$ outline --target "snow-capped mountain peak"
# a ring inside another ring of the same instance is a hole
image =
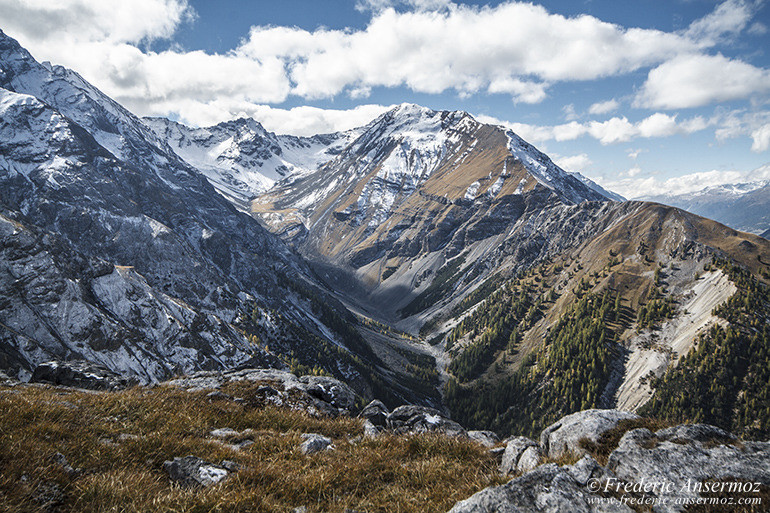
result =
[[[277,181],[292,175],[300,175],[314,171],[323,163],[331,159],[358,134],[356,130],[308,137],[280,135],[270,132],[253,118],[242,118],[203,128],[194,128],[163,118],[145,118],[145,122],[160,138],[164,139],[181,158],[202,172],[221,194],[238,206],[245,209],[250,199],[272,187]]]

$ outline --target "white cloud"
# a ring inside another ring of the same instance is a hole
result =
[[[578,116],[575,109],[574,104],[567,104],[569,105],[565,105],[562,109],[564,116],[567,121],[571,121],[575,120],[579,117]]]
[[[679,87],[681,80],[672,79],[689,60],[721,38],[745,30],[752,7],[738,0],[728,0],[711,14],[679,32],[624,27],[587,15],[570,17],[554,14],[537,4],[509,1],[481,7],[456,4],[448,0],[359,0],[358,7],[372,14],[365,28],[336,30],[321,28],[310,31],[295,27],[254,26],[238,48],[221,55],[175,48],[160,53],[147,50],[144,42],[171,37],[180,26],[196,16],[186,0],[62,0],[56,3],[39,0],[0,0],[0,26],[40,58],[69,66],[139,114],[177,113],[189,119],[219,118],[222,105],[232,104],[234,117],[249,103],[252,110],[265,103],[282,103],[292,95],[307,99],[332,98],[343,93],[354,99],[366,98],[373,88],[406,87],[416,92],[434,94],[452,91],[462,97],[481,92],[510,95],[515,102],[537,103],[546,99],[550,87],[560,81],[595,80],[655,66],[644,87],[645,103],[667,105],[682,100],[668,86]],[[586,132],[608,143],[634,138],[640,129],[619,116],[601,124],[553,126],[552,137],[565,140]],[[694,98],[743,97],[746,88],[767,78],[765,72],[739,61],[730,61],[730,70],[741,77],[729,82],[725,92],[713,91],[716,79]],[[594,112],[611,113],[615,99],[592,106]],[[696,87],[700,87],[701,73],[697,73]],[[615,134],[608,132],[613,126],[621,131]]]
[[[762,152],[767,151],[770,147],[770,124],[766,124],[758,128],[751,133],[751,137],[753,141],[751,149],[755,152]]]
[[[582,173],[592,165],[593,163],[587,154],[583,153],[578,155],[563,157],[556,157],[553,159],[556,164],[563,169],[570,172],[578,172]]]
[[[535,104],[540,102],[545,99],[547,95],[546,90],[548,84],[528,81],[523,81],[516,78],[506,77],[493,79],[488,86],[488,92],[493,93],[506,93],[511,95],[515,101],[531,104]]]
[[[716,55],[689,54],[678,56],[651,70],[642,88],[635,101],[636,106],[655,108],[672,109],[698,107],[712,103],[747,98],[753,95],[770,93],[770,71],[752,65],[739,60],[729,59],[720,54]]]
[[[451,0],[358,0],[355,5],[356,10],[363,12],[371,11],[378,12],[388,8],[392,8],[400,6],[421,10],[435,10],[448,7],[452,4]]]
[[[607,101],[595,103],[590,106],[588,110],[589,114],[594,115],[600,115],[609,113],[614,111],[618,109],[620,105],[618,101],[613,99]]]
[[[177,111],[170,111],[184,123],[193,126],[207,126],[239,117],[250,117],[256,119],[267,129],[276,133],[306,136],[347,130],[365,125],[394,106],[386,106],[374,104],[360,105],[351,109],[325,109],[307,106],[301,106],[288,109],[275,108],[265,105],[256,105],[250,102],[221,99],[204,104],[193,102],[183,106]],[[165,111],[166,107],[160,106],[159,111]]]
[[[715,132],[716,137],[718,141],[723,142],[729,139],[745,136],[751,137],[752,141],[751,150],[758,153],[770,150],[770,111],[745,112],[741,111],[733,111],[717,116],[719,125]]]
[[[686,31],[686,35],[693,40],[700,41],[704,44],[713,45],[725,36],[738,34],[747,27],[756,9],[755,4],[744,0],[727,0],[721,4],[711,13],[691,24]]]
[[[715,170],[703,172],[698,172],[666,179],[660,179],[655,176],[635,178],[643,173],[637,166],[622,174],[620,179],[598,177],[593,179],[602,186],[620,194],[630,199],[668,195],[673,191],[677,194],[684,194],[698,191],[708,187],[725,184],[740,183],[770,179],[770,165],[766,165],[748,172],[734,170],[726,171]]]
[[[593,120],[583,123],[575,121],[553,126],[543,126],[506,122],[490,116],[477,116],[480,121],[487,123],[505,126],[533,144],[540,144],[551,140],[564,141],[574,140],[582,136],[588,135],[596,139],[605,145],[629,141],[638,138],[644,138],[665,137],[677,134],[690,134],[707,128],[714,121],[708,121],[698,116],[681,121],[677,121],[677,116],[663,113],[655,113],[633,124],[625,117],[615,117],[601,122]]]

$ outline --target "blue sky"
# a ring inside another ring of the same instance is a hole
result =
[[[278,133],[308,134],[350,128],[367,122],[395,103],[413,102],[435,109],[464,109],[483,121],[508,125],[570,171],[579,171],[627,197],[694,190],[708,185],[770,178],[770,8],[764,0],[575,1],[517,2],[452,2],[448,0],[286,0],[282,1],[204,0],[63,0],[45,5],[33,0],[0,0],[0,28],[26,46],[36,58],[70,66],[139,115],[163,115],[194,125],[207,125],[241,116],[251,116]]]

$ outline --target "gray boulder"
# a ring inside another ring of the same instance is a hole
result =
[[[501,486],[489,487],[458,503],[451,509],[450,513],[560,513],[564,512],[577,513],[632,513],[631,509],[621,504],[609,504],[591,501],[599,497],[592,494],[580,483],[575,478],[569,466],[560,467],[555,464],[545,464]]]
[[[364,421],[363,428],[363,436],[366,438],[372,438],[376,437],[381,433],[385,431],[385,428],[381,426],[377,426],[372,423],[369,419]]]
[[[580,440],[585,439],[596,442],[602,434],[616,426],[623,420],[640,418],[637,414],[618,410],[591,409],[569,415],[556,422],[542,431],[540,438],[540,445],[544,454],[550,458],[556,459],[571,453],[577,455],[585,454],[585,450],[580,447]]]
[[[386,424],[386,420],[389,412],[385,405],[380,401],[375,399],[362,409],[359,415],[360,418],[366,419],[374,425],[384,427]]]
[[[299,381],[305,385],[304,389],[308,394],[341,410],[348,411],[354,407],[356,399],[356,394],[348,385],[334,378],[323,376],[302,376]]]
[[[467,432],[468,438],[486,447],[490,448],[494,446],[500,442],[499,438],[494,432],[490,431],[473,430]]]
[[[395,409],[386,417],[386,426],[396,434],[415,433],[436,432],[445,434],[451,436],[466,436],[466,431],[459,424],[447,418],[437,410],[428,407],[413,405],[405,405]]]
[[[301,435],[305,441],[299,446],[302,453],[307,455],[316,453],[321,451],[333,449],[332,440],[329,438],[319,434],[313,433],[306,433]]]
[[[229,473],[227,469],[222,466],[212,464],[192,455],[181,458],[177,457],[172,461],[165,461],[163,465],[171,480],[185,487],[211,486],[220,482],[227,477]]]
[[[620,441],[618,447],[609,457],[607,470],[614,473],[617,479],[629,482],[660,482],[671,483],[671,490],[663,489],[652,495],[673,501],[679,498],[696,498],[700,496],[696,487],[702,482],[711,479],[733,481],[742,480],[770,485],[770,442],[739,442],[727,432],[713,426],[689,425],[666,429],[653,433],[647,429],[637,429],[627,432]],[[673,504],[668,509],[659,507],[659,511],[681,511]]]
[[[504,475],[517,472],[526,472],[535,468],[542,462],[542,454],[540,448],[536,442],[526,437],[515,437],[506,441],[505,451],[503,452],[502,461],[500,465],[500,472]]]
[[[30,382],[43,383],[95,390],[113,390],[126,388],[137,383],[136,380],[126,378],[102,366],[84,361],[75,360],[73,361],[51,361],[40,364],[35,369],[30,379]]]

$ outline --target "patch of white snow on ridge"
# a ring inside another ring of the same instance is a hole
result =
[[[467,189],[464,198],[467,200],[475,200],[476,196],[480,187],[480,182],[478,181],[474,181]]]

